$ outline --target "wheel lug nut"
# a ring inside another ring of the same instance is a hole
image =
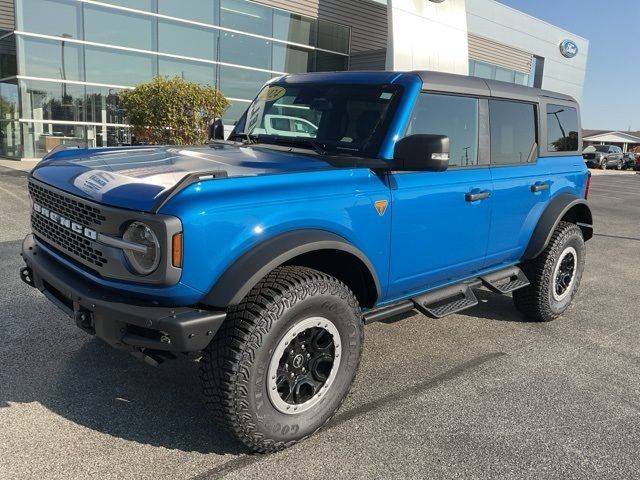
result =
[[[293,372],[291,372],[290,376],[293,377],[295,376]]]
[[[308,352],[306,355],[307,358],[310,358],[310,354]]]

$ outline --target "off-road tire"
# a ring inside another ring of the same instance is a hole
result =
[[[530,282],[529,286],[513,292],[513,298],[516,308],[528,318],[533,321],[546,322],[554,320],[568,309],[579,287],[584,267],[586,250],[581,229],[575,224],[567,222],[560,222],[545,250],[538,257],[522,263],[521,267]],[[573,248],[577,255],[573,282],[566,297],[560,301],[556,300],[553,293],[554,277],[555,269],[564,252],[569,248]]]
[[[227,319],[203,354],[200,364],[200,378],[205,401],[215,420],[253,451],[265,453],[280,450],[303,440],[314,433],[333,417],[345,398],[354,379],[359,364],[363,341],[363,325],[360,307],[354,294],[340,281],[326,274],[306,267],[286,266],[277,268],[260,281],[239,305],[229,308]],[[341,340],[335,351],[342,353],[335,378],[320,402],[302,413],[288,414],[278,411],[270,400],[267,388],[267,372],[272,356],[288,330],[306,318],[319,316],[329,319],[338,330]]]

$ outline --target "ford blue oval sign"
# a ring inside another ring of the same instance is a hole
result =
[[[562,41],[560,45],[560,50],[563,56],[567,58],[571,58],[575,57],[578,53],[578,46],[574,41],[566,39],[566,40]]]

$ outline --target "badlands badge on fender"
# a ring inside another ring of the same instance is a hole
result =
[[[374,205],[377,211],[380,216],[383,216],[386,210],[388,204],[388,200],[378,200],[374,202]]]

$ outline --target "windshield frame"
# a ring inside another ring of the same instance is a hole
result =
[[[397,113],[405,92],[404,86],[399,83],[367,83],[335,82],[323,83],[319,85],[330,87],[359,88],[373,88],[393,90],[393,96],[386,111],[372,134],[364,144],[356,147],[351,147],[347,144],[341,145],[337,142],[325,142],[315,137],[292,136],[287,138],[292,142],[300,141],[300,145],[307,140],[323,146],[324,154],[348,154],[354,156],[373,158],[381,158],[381,148],[387,137],[387,132]],[[282,82],[277,81],[266,84],[262,87],[237,122],[228,138],[247,139],[246,143],[250,145],[257,144],[261,146],[278,145],[277,141],[283,137],[276,134],[248,134],[244,131],[247,117],[250,110],[259,99],[260,94],[266,88],[277,86],[285,88],[311,86],[315,84],[308,82]],[[307,148],[311,151],[321,155],[317,148],[303,146],[299,148]],[[260,143],[260,138],[264,139],[265,143]]]

